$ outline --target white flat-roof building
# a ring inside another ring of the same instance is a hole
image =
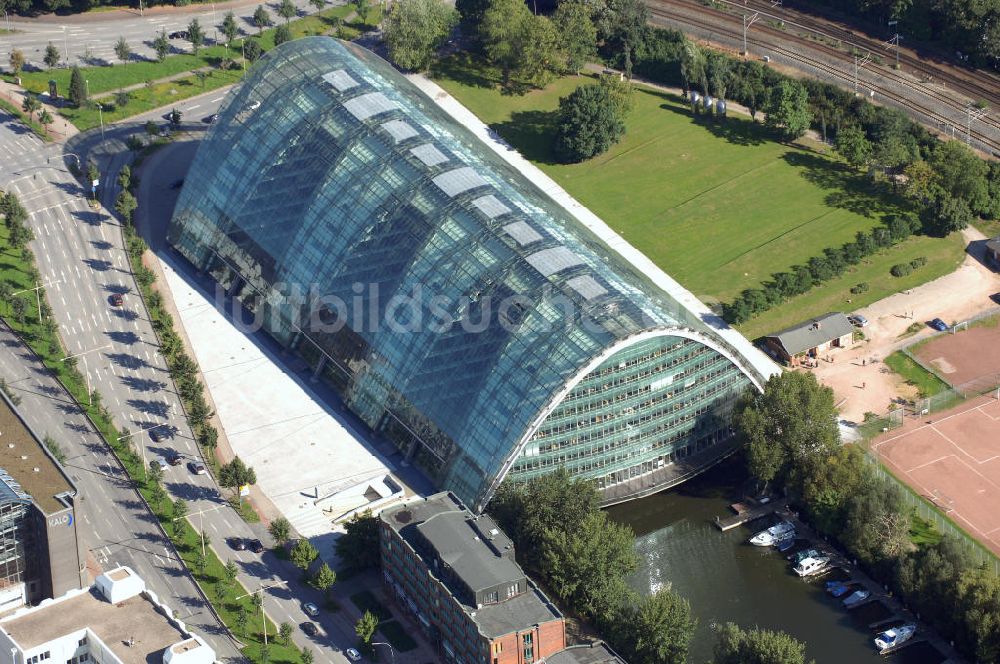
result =
[[[214,650],[172,616],[173,612],[145,587],[144,581],[130,568],[122,566],[102,574],[91,588],[71,591],[58,598],[44,601],[37,606],[20,610],[0,620],[0,653],[11,653],[11,664],[157,664],[212,664],[216,658]]]

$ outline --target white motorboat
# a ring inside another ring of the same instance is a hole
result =
[[[789,537],[795,537],[794,525],[790,522],[782,521],[775,525],[754,535],[750,540],[750,543],[756,546],[772,546]]]
[[[915,624],[904,624],[904,625],[886,630],[877,635],[874,640],[876,647],[880,653],[895,648],[912,637],[916,631],[917,627]]]
[[[852,593],[842,600],[843,606],[850,608],[860,603],[869,598],[871,592],[866,589],[860,589]]]
[[[811,576],[819,573],[825,570],[829,565],[830,558],[826,556],[820,556],[816,557],[808,557],[799,562],[794,569],[795,573],[801,577]]]

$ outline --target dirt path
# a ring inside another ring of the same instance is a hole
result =
[[[833,356],[833,362],[821,361],[815,372],[819,380],[833,389],[844,419],[861,422],[865,412],[885,413],[894,398],[915,396],[915,391],[879,361],[904,345],[934,333],[925,323],[937,316],[949,323],[964,320],[998,305],[990,297],[1000,291],[1000,275],[985,266],[975,257],[967,253],[962,265],[953,272],[921,286],[883,299],[858,312],[868,319],[869,325],[864,329],[867,339],[849,350]],[[961,231],[967,243],[972,243],[973,251],[980,248],[985,236],[973,227]],[[923,323],[922,329],[915,335],[900,339],[912,323]]]

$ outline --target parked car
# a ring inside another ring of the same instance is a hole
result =
[[[853,325],[860,328],[866,327],[868,323],[867,319],[863,316],[859,314],[855,314],[848,317],[848,321]]]
[[[261,541],[257,539],[251,539],[253,540],[248,540],[247,545],[249,549],[253,552],[258,554],[263,553],[264,547]]]
[[[109,300],[112,306],[118,307],[122,306],[124,302],[124,298],[123,294],[119,293],[115,293],[110,296]]]
[[[179,30],[181,31],[176,31],[169,33],[168,38],[171,39],[187,39],[189,35],[187,31],[183,30]]]
[[[319,609],[314,603],[308,602],[303,604],[303,609],[306,614],[310,616],[315,617],[319,615]]]
[[[190,472],[196,475],[203,475],[207,473],[205,465],[199,462],[192,461],[187,464]]]
[[[308,621],[301,624],[301,628],[302,632],[308,636],[313,637],[318,634],[318,628],[316,624]]]
[[[352,661],[355,662],[361,661],[362,657],[359,651],[353,648],[349,648],[344,651],[346,656]]]
[[[932,328],[938,331],[946,331],[950,328],[943,320],[939,318],[934,318],[929,324]]]
[[[244,539],[239,537],[232,537],[228,539],[228,543],[231,548],[237,551],[242,551],[247,549],[246,543]]]

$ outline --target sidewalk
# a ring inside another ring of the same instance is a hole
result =
[[[48,110],[53,119],[52,123],[48,125],[47,130],[55,142],[61,143],[80,132],[76,127],[60,115],[56,107],[46,102],[47,96],[39,95],[38,99],[42,104],[42,108]],[[0,97],[2,97],[20,109],[26,92],[20,87],[0,79]],[[34,115],[37,119],[38,112]]]

